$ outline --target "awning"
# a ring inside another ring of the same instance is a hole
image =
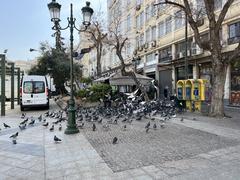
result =
[[[103,82],[109,79],[116,74],[114,73],[113,73],[108,76],[102,77],[95,80],[93,81],[96,82]]]
[[[116,74],[112,77],[109,79],[110,85],[128,85],[133,86],[131,85],[136,85],[135,82],[131,76],[123,76],[119,73],[117,74]],[[143,86],[144,85],[149,85],[153,79],[149,77],[145,76],[135,73],[137,78]]]

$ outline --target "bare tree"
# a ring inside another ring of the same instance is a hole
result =
[[[90,39],[88,39],[92,42],[92,46],[96,49],[97,57],[97,76],[100,76],[102,71],[101,70],[101,61],[103,50],[103,40],[106,38],[107,34],[108,33],[104,33],[104,23],[101,10],[100,12],[99,10],[96,17],[94,17],[92,25],[88,28],[87,33],[91,34],[90,35]]]
[[[185,0],[179,1],[175,1],[164,0],[156,5],[163,4],[168,4],[180,8],[186,13],[188,21],[194,33],[195,41],[199,47],[206,51],[209,51],[212,65],[212,92],[211,103],[210,116],[224,116],[224,105],[223,101],[224,95],[224,88],[226,77],[227,66],[234,61],[235,58],[240,55],[240,43],[231,54],[231,56],[224,55],[222,52],[222,48],[220,34],[221,27],[227,13],[234,0],[227,0],[218,16],[215,12],[215,6],[216,0],[202,0],[203,7],[201,11],[205,11],[208,21],[209,25],[209,33],[210,37],[209,42],[204,41],[201,37],[199,30],[198,24],[198,20],[196,14],[196,12],[192,7],[191,1]],[[200,10],[197,14],[201,14],[201,13]]]
[[[124,61],[123,54],[122,56],[123,50],[124,48],[128,40],[129,40],[128,37],[124,36],[121,31],[120,29],[121,23],[121,17],[118,11],[115,11],[113,14],[113,18],[112,16],[113,21],[108,31],[109,31],[109,35],[106,40],[105,43],[112,47],[120,61],[121,65],[121,72],[122,76],[127,76],[131,77],[134,81],[137,87],[138,88],[139,88],[144,95],[145,100],[149,102],[149,98],[144,87],[137,78],[136,75],[136,73],[132,70],[126,70],[126,65]]]

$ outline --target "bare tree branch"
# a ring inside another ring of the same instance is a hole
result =
[[[219,17],[216,24],[216,29],[220,29],[220,28],[225,17],[227,12],[228,12],[229,7],[231,6],[234,1],[235,0],[227,0],[227,1],[224,6],[221,12],[220,13]]]

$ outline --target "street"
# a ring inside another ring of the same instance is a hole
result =
[[[225,127],[211,122],[207,120],[201,120],[201,116],[197,116],[197,119],[191,119],[190,115],[186,115],[182,123],[179,117],[172,118],[166,125],[164,129],[151,130],[146,134],[142,128],[148,120],[134,121],[129,125],[125,131],[121,131],[121,124],[111,125],[111,130],[104,132],[98,123],[96,131],[91,131],[91,123],[86,123],[85,128],[80,129],[80,133],[73,135],[65,135],[64,132],[66,122],[62,123],[63,127],[61,131],[57,130],[59,125],[55,125],[54,131],[50,133],[49,129],[55,119],[47,117],[45,120],[51,124],[47,127],[42,127],[43,123],[38,121],[32,126],[27,126],[26,130],[21,130],[17,127],[21,121],[21,113],[18,106],[13,110],[8,110],[5,117],[1,117],[0,146],[0,179],[40,179],[137,179],[219,179],[230,179],[237,180],[240,176],[239,168],[240,162],[240,127]],[[26,110],[26,116],[37,118],[41,114],[45,113],[47,110],[34,110]],[[9,136],[19,131],[17,140],[17,144],[13,144]],[[59,107],[51,100],[50,111],[60,111]],[[54,135],[63,140],[59,143],[55,143],[53,139]],[[118,143],[114,145],[111,143],[114,136],[118,137]],[[6,129],[3,127],[2,123],[8,124],[12,128]],[[227,119],[221,121],[230,121]]]

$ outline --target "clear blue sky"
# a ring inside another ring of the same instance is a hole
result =
[[[0,9],[0,54],[3,53],[4,49],[8,49],[7,58],[11,60],[29,60],[33,59],[38,56],[38,52],[29,52],[29,49],[32,48],[39,49],[39,43],[44,41],[48,41],[51,45],[55,45],[54,37],[51,37],[54,31],[52,29],[51,31],[52,23],[50,19],[49,9],[48,11],[47,4],[52,0],[1,0]],[[64,26],[67,24],[67,18],[70,12],[70,3],[73,3],[74,11],[74,16],[77,20],[77,24],[81,25],[80,24],[82,21],[81,8],[85,5],[85,1],[81,0],[58,0],[56,1],[62,5],[61,12],[61,25]],[[107,0],[89,0],[91,3],[91,7],[96,11],[102,10],[106,11],[107,4]],[[69,43],[69,29],[62,33],[62,36],[66,39],[65,44]],[[74,36],[75,40],[74,44],[78,44],[78,35],[76,31]]]

